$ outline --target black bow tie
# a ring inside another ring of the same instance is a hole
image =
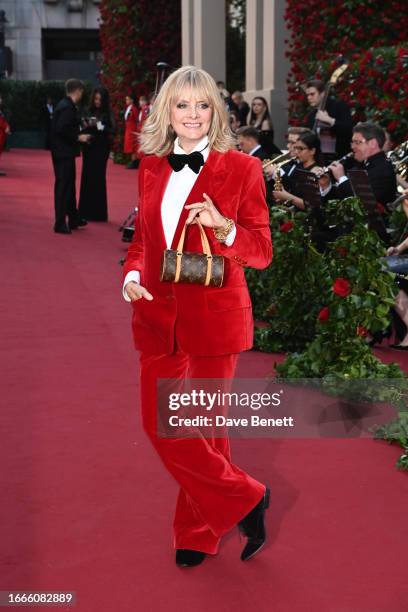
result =
[[[176,154],[172,153],[167,156],[168,161],[171,166],[173,170],[177,172],[183,169],[186,164],[192,169],[197,175],[202,165],[204,165],[204,159],[202,153],[198,151],[195,151],[189,155],[185,154]]]

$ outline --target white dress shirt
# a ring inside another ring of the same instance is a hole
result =
[[[170,249],[177,226],[186,200],[204,166],[201,166],[198,175],[186,164],[181,171],[172,171],[165,190],[161,206],[161,216],[164,234],[167,248]],[[126,276],[123,285],[123,296],[126,301],[131,301],[125,290],[126,284],[131,281],[140,282],[140,275],[139,271],[129,271]],[[196,146],[193,151],[198,151],[202,153],[205,163],[209,154],[208,138],[206,135]],[[224,242],[228,247],[233,244],[236,234],[235,225]],[[176,138],[173,151],[176,154],[186,154],[179,144],[178,138]]]
[[[261,144],[257,144],[249,153],[250,156],[253,156],[255,152],[261,148]]]

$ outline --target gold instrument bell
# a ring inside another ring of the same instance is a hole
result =
[[[399,145],[393,150],[388,152],[387,157],[392,163],[394,168],[395,173],[401,176],[406,181],[408,177],[408,140]]]
[[[285,165],[289,160],[293,159],[289,152],[281,154],[271,159],[266,159],[262,161],[262,168],[265,176],[265,169],[273,164],[275,167],[274,186],[274,190],[279,191],[283,189],[281,178],[279,170],[281,166]]]

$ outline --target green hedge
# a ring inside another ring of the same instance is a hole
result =
[[[10,124],[12,132],[40,132],[44,130],[44,119],[43,115],[47,97],[50,96],[53,100],[55,105],[64,95],[64,83],[61,81],[30,81],[8,80],[0,80],[0,93],[3,99],[3,110]],[[84,97],[85,104],[92,87],[91,83],[86,83],[86,93]]]

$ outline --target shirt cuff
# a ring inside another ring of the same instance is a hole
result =
[[[343,176],[339,178],[337,182],[337,185],[339,185],[346,181],[348,181],[348,177],[347,176]]]
[[[332,187],[332,184],[331,184],[326,188],[324,189],[320,188],[320,193],[322,197],[325,197],[330,191]]]
[[[123,283],[122,292],[123,298],[124,296],[125,301],[130,302],[131,302],[131,300],[128,295],[125,289],[125,286],[131,281],[133,281],[139,284],[140,282],[140,272],[138,271],[131,271],[127,273]]]
[[[235,223],[232,229],[225,239],[224,244],[229,247],[232,246],[236,236],[236,228]]]

